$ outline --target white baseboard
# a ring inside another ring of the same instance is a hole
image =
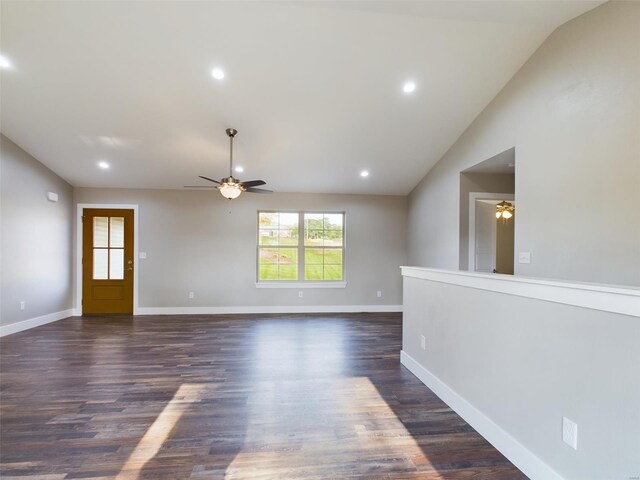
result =
[[[374,313],[381,312],[402,312],[402,305],[332,305],[328,306],[236,306],[214,307],[138,307],[136,310],[136,315],[181,315],[198,314],[202,315],[207,314],[246,314],[279,313],[283,314],[294,313],[351,313],[370,312]]]
[[[408,369],[440,398],[527,476],[533,480],[566,480],[555,471],[498,425],[461,396],[404,351],[401,351],[401,363]]]
[[[53,313],[25,320],[6,325],[0,326],[0,337],[13,334],[39,326],[50,323],[73,316],[75,312],[71,309]]]

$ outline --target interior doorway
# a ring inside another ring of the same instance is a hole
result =
[[[477,272],[507,274],[514,275],[514,261],[515,209],[509,218],[496,217],[499,202],[507,202],[515,208],[515,196],[511,194],[479,192],[471,192],[469,198],[469,270]]]
[[[133,314],[134,300],[134,209],[83,208],[82,213],[82,314]]]

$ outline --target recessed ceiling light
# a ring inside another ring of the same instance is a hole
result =
[[[109,163],[108,163],[105,161],[100,161],[99,163],[98,161],[98,166],[102,169],[109,169],[110,167]]]
[[[360,176],[364,178],[364,177],[368,177],[369,175],[369,171],[365,170],[364,170],[360,172]]]
[[[221,80],[225,77],[225,75],[224,71],[220,68],[214,68],[213,70],[212,68],[211,75],[212,75],[214,79]]]
[[[406,93],[410,93],[414,92],[416,88],[416,84],[410,80],[403,85],[403,92]]]
[[[241,166],[237,166],[236,165],[235,170],[238,173],[242,173],[244,172],[244,168]]]
[[[11,63],[5,56],[1,55],[0,56],[0,68],[9,68],[11,67]]]

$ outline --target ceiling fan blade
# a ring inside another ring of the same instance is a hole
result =
[[[263,194],[274,193],[273,191],[265,189],[253,188],[246,188],[246,190],[244,191],[251,193],[258,193]]]
[[[262,180],[255,180],[251,181],[241,182],[241,185],[246,188],[254,187],[264,185],[266,184],[266,182]]]
[[[186,185],[188,186],[183,186],[183,188],[200,188],[205,189],[218,188],[217,186],[199,185],[198,186],[192,185]]]
[[[200,176],[198,177],[215,183],[217,184],[220,184],[220,182],[204,176]]]

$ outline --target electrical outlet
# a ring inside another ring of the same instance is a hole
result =
[[[577,443],[578,427],[576,423],[565,417],[563,417],[562,426],[562,440],[571,447],[575,450],[577,450]]]
[[[25,310],[26,306],[26,302],[24,301],[20,301],[20,310]]]
[[[421,348],[424,350],[426,350],[426,337],[423,335],[421,335]]]
[[[380,298],[382,297],[382,291],[377,291],[377,297]]]
[[[193,293],[192,291],[188,293],[188,298],[190,299],[194,299],[194,291]]]
[[[298,293],[298,297],[301,298],[303,298],[303,291],[299,291]]]

